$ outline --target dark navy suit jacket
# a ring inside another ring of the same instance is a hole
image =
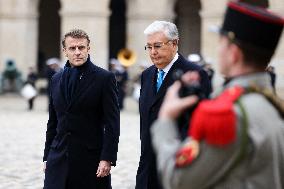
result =
[[[161,189],[162,187],[160,183],[157,175],[156,166],[156,159],[151,143],[150,132],[150,128],[152,124],[157,118],[159,110],[163,100],[166,93],[167,88],[174,83],[174,79],[172,76],[175,70],[180,69],[185,73],[186,71],[193,70],[198,71],[201,77],[201,83],[202,89],[206,95],[209,95],[209,91],[211,90],[210,82],[206,73],[201,67],[195,64],[188,62],[183,56],[179,54],[179,57],[173,65],[167,74],[158,92],[156,90],[157,69],[154,65],[145,70],[142,74],[141,79],[141,87],[139,103],[140,119],[140,129],[141,149],[141,153],[139,165],[136,178],[136,189]],[[188,121],[187,123],[184,125],[188,126]]]
[[[97,168],[100,160],[110,161],[114,165],[116,164],[119,138],[119,119],[118,92],[115,78],[112,73],[96,66],[88,60],[84,65],[84,68],[80,76],[78,84],[70,102],[66,101],[65,87],[67,78],[63,71],[55,74],[51,81],[51,101],[49,107],[49,118],[47,126],[45,147],[43,160],[48,162],[45,174],[45,189],[63,189],[67,188],[94,189],[106,189],[111,188],[110,181],[110,176],[99,178],[96,177]]]

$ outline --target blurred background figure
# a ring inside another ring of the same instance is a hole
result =
[[[269,74],[271,79],[271,85],[273,88],[275,95],[276,93],[276,87],[275,89],[276,78],[275,67],[271,65],[269,65],[266,70]]]
[[[132,65],[136,63],[137,56],[135,52],[127,48],[122,48],[118,51],[117,55],[117,59],[115,58],[111,58],[110,61],[110,71],[113,72],[116,78],[117,83],[119,92],[118,98],[120,110],[124,109],[124,100],[126,95],[129,94],[129,79],[128,68],[132,66]]]
[[[15,63],[13,60],[9,60],[6,62],[6,66],[2,74],[1,83],[2,89],[1,87],[0,92],[19,92],[22,86],[23,82],[22,83],[21,73],[17,68]]]
[[[128,76],[127,67],[122,65],[117,59],[113,58],[110,61],[110,71],[114,73],[117,82],[119,93],[118,97],[119,107],[121,111],[124,107],[124,99],[126,95],[127,90],[127,86]]]
[[[191,62],[196,64],[200,66],[203,66],[205,63],[202,55],[198,53],[193,53],[195,54],[189,54],[188,56],[188,60]]]
[[[212,66],[212,63],[207,61],[206,60],[204,66],[203,64],[203,69],[205,70],[208,75],[211,85],[211,93],[213,90],[213,79],[215,72],[215,71]]]
[[[137,76],[135,78],[134,76],[133,83],[134,81],[133,86],[132,96],[138,103],[140,95],[141,83],[141,75],[144,70],[151,66],[151,64],[150,63],[146,61],[143,61],[139,63],[139,71]]]
[[[33,95],[30,96],[30,98],[28,98],[28,110],[32,110],[34,106],[34,99],[35,99],[37,94],[36,87],[36,82],[38,78],[38,76],[36,72],[34,67],[29,67],[29,71],[27,77],[27,81],[26,79],[25,85],[30,85],[30,87],[34,88],[32,89],[33,91]]]
[[[63,69],[60,66],[60,60],[57,58],[51,58],[47,60],[46,63],[47,67],[46,68],[46,76],[49,81],[53,75],[57,72],[61,71]]]
[[[188,59],[189,61],[194,63],[202,67],[205,72],[206,70],[206,72],[208,75],[211,86],[210,94],[213,90],[213,79],[215,72],[215,71],[212,66],[212,63],[210,61],[206,61],[202,55],[198,53],[194,53],[196,54],[190,54],[188,55]]]
[[[47,65],[45,73],[47,80],[47,84],[46,91],[48,98],[48,104],[50,100],[50,94],[49,96],[50,90],[50,81],[53,75],[58,72],[62,70],[62,68],[60,66],[60,60],[57,58],[54,57],[49,59],[46,62],[46,67]]]

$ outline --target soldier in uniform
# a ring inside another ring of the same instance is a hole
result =
[[[283,102],[274,95],[269,76],[265,70],[275,50],[283,29],[284,19],[264,9],[255,7],[244,3],[232,1],[228,3],[224,21],[220,33],[220,40],[218,53],[221,72],[227,79],[221,91],[210,99],[201,101],[193,113],[188,132],[188,136],[183,142],[179,139],[176,121],[181,112],[185,109],[194,105],[198,101],[198,97],[194,95],[182,98],[177,95],[182,83],[177,81],[170,87],[160,110],[158,119],[151,128],[152,141],[157,157],[157,166],[165,189],[204,189],[211,188],[226,189],[239,189],[243,188],[260,189],[284,189],[284,115]],[[183,83],[189,83],[199,78],[190,73],[186,73],[182,78]]]

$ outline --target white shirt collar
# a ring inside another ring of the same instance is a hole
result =
[[[177,60],[179,56],[177,52],[172,60],[166,67],[162,69],[165,73],[163,79],[164,79],[171,68],[176,60]]]

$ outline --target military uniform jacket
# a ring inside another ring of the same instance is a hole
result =
[[[78,188],[83,189],[106,189],[111,188],[110,181],[110,176],[101,178],[97,178],[96,174],[99,162],[102,160],[110,161],[114,165],[116,164],[119,138],[119,111],[117,95],[118,94],[115,77],[112,73],[96,66],[88,60],[84,65],[84,70],[80,76],[80,81],[69,103],[65,98],[64,89],[66,84],[65,80],[67,79],[63,71],[55,74],[52,79],[51,84],[51,98],[49,114],[49,119],[47,125],[45,148],[43,160],[47,161],[47,165],[45,175],[45,189],[52,189]]]
[[[159,120],[154,123],[151,131],[153,139],[153,145],[157,155],[157,165],[163,184],[166,189],[205,189],[209,188],[222,189],[284,189],[284,122],[279,113],[271,103],[262,95],[258,93],[248,93],[243,95],[239,99],[247,113],[248,127],[248,135],[249,141],[247,145],[247,152],[238,164],[229,172],[227,171],[235,161],[240,151],[241,139],[240,131],[244,125],[242,124],[243,116],[240,111],[240,107],[234,104],[233,107],[237,117],[236,132],[237,132],[236,139],[231,143],[222,147],[211,145],[204,141],[200,141],[200,150],[198,156],[189,164],[182,167],[176,166],[176,153],[190,140],[190,136],[184,141],[179,140],[175,122],[171,120]],[[264,73],[258,73],[233,79],[224,88],[228,88],[236,85],[245,87],[253,83],[260,87],[271,89],[268,75]]]

